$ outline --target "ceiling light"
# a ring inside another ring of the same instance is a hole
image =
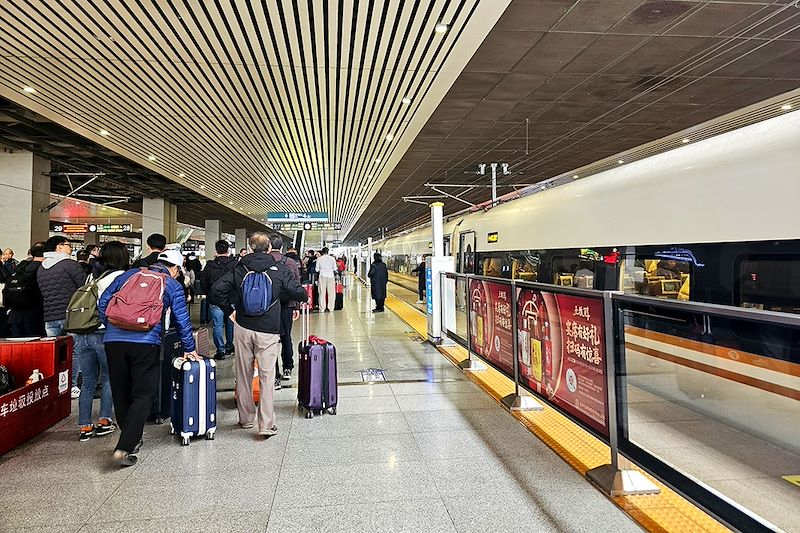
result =
[[[206,189],[206,186],[204,185],[200,185],[200,188],[204,190]]]
[[[573,179],[578,179],[579,177],[579,175],[575,174],[574,176],[573,174]]]
[[[183,178],[185,177],[185,173],[180,173],[179,172],[178,177]]]
[[[401,103],[404,105],[410,105],[411,101],[411,99],[407,97],[405,97],[401,99]]]
[[[22,90],[27,93],[32,94],[36,92],[36,91],[33,87],[29,86],[24,86]]]
[[[782,111],[783,110],[789,110],[793,109],[793,106],[790,104],[785,104],[781,106]]]
[[[217,195],[218,198],[222,198],[222,195],[220,194]]]
[[[576,194],[575,197],[578,198],[582,197],[582,194]]]
[[[445,34],[448,30],[448,26],[446,23],[440,22],[436,24],[435,28],[435,32],[441,34]]]
[[[380,158],[376,158],[375,161],[375,163],[380,163],[381,161],[381,159]]]
[[[617,163],[621,165],[624,164],[624,160],[619,159],[617,162]]]
[[[229,205],[233,205],[233,202],[231,201],[229,201]]]
[[[387,142],[388,141],[392,141],[394,138],[394,137],[390,132],[389,134],[387,134],[385,138]]]
[[[149,155],[147,159],[152,162],[156,160],[156,156],[152,155]]]
[[[110,132],[108,130],[102,129],[98,131],[101,136],[109,136],[110,134]]]
[[[684,138],[680,141],[685,144],[690,142],[690,139],[686,138]]]

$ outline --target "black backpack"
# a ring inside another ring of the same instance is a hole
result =
[[[31,262],[24,261],[19,264],[6,285],[3,290],[3,303],[4,307],[12,309],[28,309],[37,306],[40,302],[41,298],[38,286],[37,277],[37,272],[41,265],[35,261],[36,268],[30,268]]]
[[[5,366],[0,365],[0,396],[1,396],[13,390],[14,390],[14,378]]]

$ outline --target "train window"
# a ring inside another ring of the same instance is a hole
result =
[[[779,256],[771,255],[769,256],[748,256],[737,261],[738,265],[737,271],[739,278],[738,288],[739,306],[774,311],[794,313],[800,313],[800,256],[794,255]]]
[[[504,266],[504,262],[501,255],[486,256],[482,254],[482,257],[480,261],[481,267],[481,273],[483,276],[496,277],[509,277],[504,275],[504,270],[508,270]]]
[[[594,289],[595,280],[596,260],[577,256],[557,256],[553,258],[553,283],[557,285]]]
[[[540,261],[539,253],[526,251],[516,252],[511,254],[511,275],[512,279],[518,279],[528,281],[537,281]]]
[[[685,261],[670,259],[662,259],[644,256],[627,256],[623,264],[622,275],[623,291],[628,294],[646,295],[672,299],[689,300],[690,290],[691,264]]]

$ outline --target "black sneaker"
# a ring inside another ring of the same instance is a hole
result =
[[[276,379],[275,381],[274,390],[281,390],[282,388],[281,380],[280,379]]]
[[[284,369],[282,377],[283,380],[290,380],[291,378],[292,369]]]
[[[227,348],[225,351],[225,355],[231,355],[235,353],[235,350],[232,346],[231,348]]]
[[[141,449],[141,448],[143,445],[143,440],[140,440],[139,442],[131,453],[135,455],[136,454],[138,454]]]
[[[95,427],[95,434],[99,437],[108,435],[114,432],[117,427],[112,420],[108,419],[101,419],[99,423]]]
[[[224,352],[219,352],[215,355],[214,359],[217,360],[224,360],[226,357],[226,353]]]
[[[92,424],[87,426],[82,426],[80,429],[80,433],[79,438],[80,442],[85,442],[92,438],[96,435],[96,429]]]

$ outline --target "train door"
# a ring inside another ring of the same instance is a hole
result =
[[[459,252],[457,260],[457,269],[459,273],[474,274],[475,272],[475,258],[476,236],[475,231],[467,231],[459,234]]]

